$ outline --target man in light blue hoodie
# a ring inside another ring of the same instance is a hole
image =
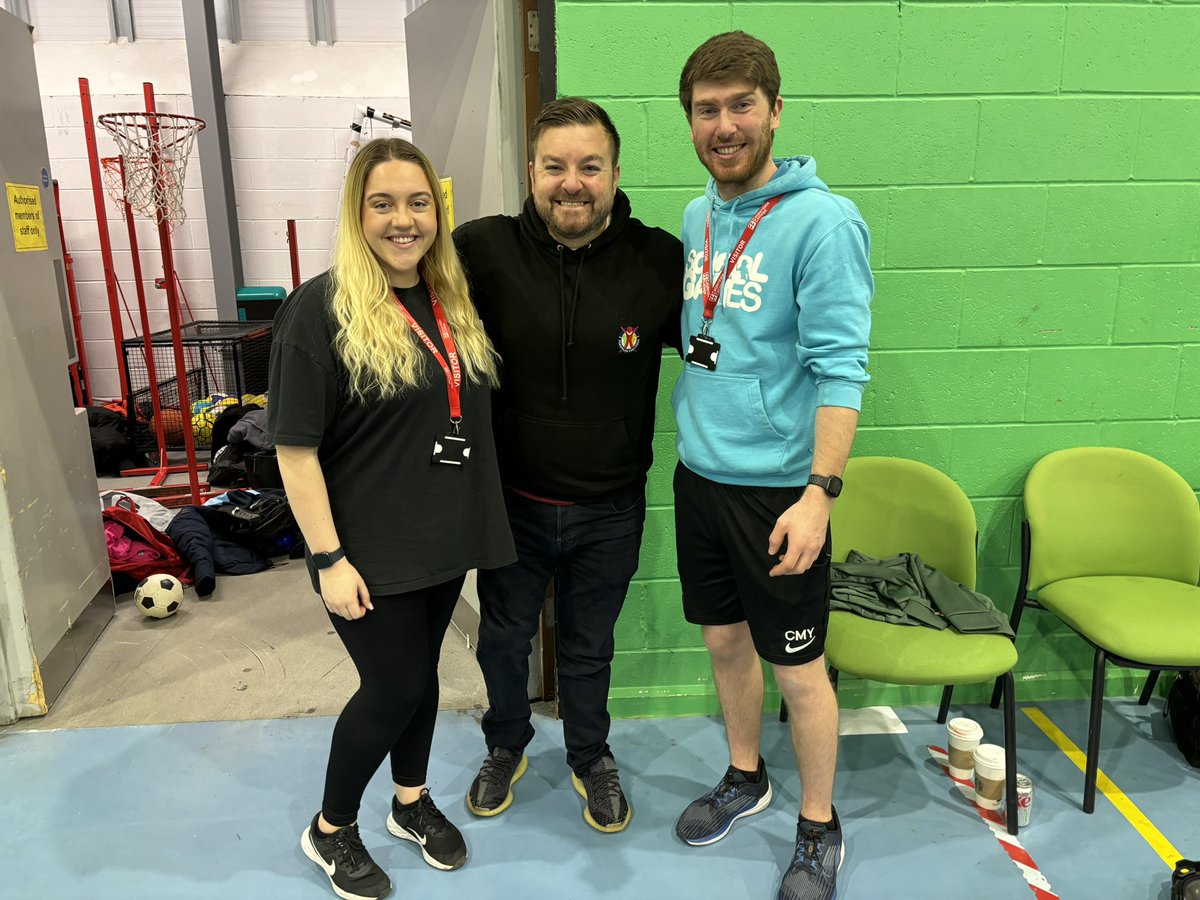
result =
[[[803,789],[795,852],[781,883],[778,900],[833,900],[843,853],[841,827],[831,801],[837,750],[837,701],[827,678],[823,652],[829,608],[830,512],[852,444],[865,383],[872,290],[867,227],[853,202],[829,192],[810,157],[772,158],[772,144],[783,106],[778,67],[770,47],[748,34],[735,32],[713,36],[691,55],[680,78],[680,96],[698,157],[712,175],[704,196],[687,206],[683,221],[686,267],[682,321],[687,361],[672,398],[678,426],[675,508],[679,567],[685,617],[702,628],[726,725],[731,764],[716,788],[687,807],[676,825],[678,837],[694,846],[722,839],[737,820],[765,809],[773,796],[759,748],[763,686],[760,657],[770,663],[792,715],[791,732]]]

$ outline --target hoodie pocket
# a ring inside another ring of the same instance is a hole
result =
[[[590,423],[567,422],[544,419],[511,411],[506,414],[507,436],[512,455],[511,463],[524,472],[529,483],[544,485],[547,490],[571,496],[600,494],[615,487],[624,487],[641,477],[638,455],[631,441],[623,418],[618,417]]]
[[[701,372],[689,367],[678,380],[673,398],[681,439],[681,456],[686,464],[713,475],[746,476],[764,476],[781,472],[790,441],[775,428],[766,412],[760,380],[756,375]]]

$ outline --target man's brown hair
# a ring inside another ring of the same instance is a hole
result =
[[[545,105],[541,110],[530,127],[528,151],[530,159],[534,159],[538,140],[543,133],[550,128],[576,125],[599,125],[609,136],[612,152],[612,163],[615,169],[619,161],[620,139],[617,131],[611,119],[605,110],[597,104],[584,98],[571,96],[557,99]]]
[[[691,54],[682,70],[679,87],[679,99],[690,122],[693,88],[696,83],[707,81],[719,82],[746,81],[763,90],[769,106],[773,107],[779,94],[781,79],[775,56],[770,47],[762,41],[742,31],[735,31],[715,35],[706,41]]]

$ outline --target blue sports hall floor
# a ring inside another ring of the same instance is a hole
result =
[[[95,900],[142,898],[242,898],[300,900],[333,896],[325,877],[302,855],[297,839],[318,805],[332,718],[0,732],[0,786],[7,828],[0,846],[0,898]],[[1159,698],[1145,708],[1122,698],[1106,703],[1101,767],[1113,785],[1090,817],[1080,810],[1082,774],[1063,747],[1086,740],[1086,704],[1082,701],[1049,701],[1018,712],[1019,766],[1036,784],[1031,825],[1018,837],[1024,852],[1005,846],[933,759],[927,745],[946,745],[932,708],[896,708],[906,732],[845,734],[835,797],[848,847],[838,898],[1102,898],[1106,900],[1168,900],[1171,854],[1200,857],[1200,772],[1189,768],[1171,741]],[[376,775],[361,810],[362,836],[376,859],[392,876],[397,898],[704,898],[772,900],[793,846],[799,786],[785,727],[771,718],[764,721],[764,752],[777,794],[771,809],[738,825],[727,839],[704,849],[678,843],[671,827],[682,806],[714,784],[726,765],[721,723],[709,717],[615,721],[611,740],[635,814],[626,832],[607,836],[587,828],[563,758],[561,724],[542,718],[513,807],[496,819],[475,819],[467,813],[463,798],[482,754],[476,714],[442,712],[436,735],[429,784],[438,803],[464,831],[471,858],[459,872],[443,873],[423,864],[414,845],[390,838],[384,826],[390,787],[385,774]],[[981,706],[958,711],[982,722],[988,739],[1000,743],[1000,714]],[[1062,732],[1053,742],[1045,728]]]

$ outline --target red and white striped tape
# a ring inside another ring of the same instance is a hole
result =
[[[950,775],[948,755],[943,748],[929,744],[927,748],[931,756],[942,768],[951,779],[965,799],[969,802],[989,828],[1016,867],[1020,870],[1030,888],[1039,900],[1059,900],[1059,896],[1053,890],[1033,859],[1017,838],[1007,833],[1005,825],[998,812],[981,808],[975,801],[975,788],[973,782]]]

